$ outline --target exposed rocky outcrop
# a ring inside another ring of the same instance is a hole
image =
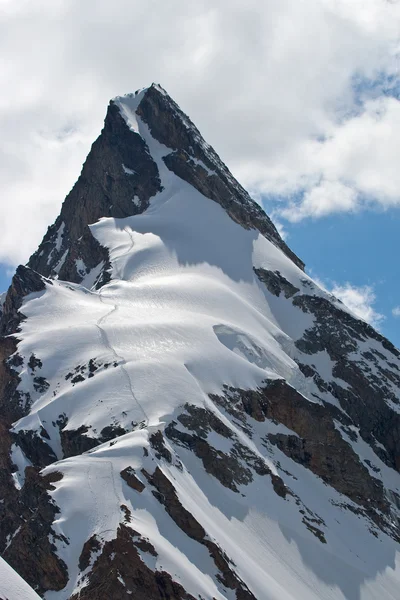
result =
[[[45,288],[45,281],[37,272],[27,267],[20,265],[17,270],[13,278],[4,302],[0,323],[0,335],[9,335],[17,332],[20,323],[25,317],[19,311],[22,305],[24,297],[31,293],[43,291]]]
[[[15,467],[11,458],[11,450],[14,439],[11,433],[12,423],[23,416],[29,407],[29,395],[21,392],[17,389],[20,382],[20,378],[16,369],[24,362],[17,352],[18,339],[8,334],[15,333],[24,316],[19,312],[24,296],[35,291],[41,291],[44,287],[43,281],[35,272],[20,266],[14,276],[3,306],[4,308],[0,322],[0,331],[4,334],[0,338],[0,551],[4,551],[9,539],[21,526],[24,521],[24,512],[25,508],[21,506],[19,492],[15,485],[13,474]]]
[[[282,497],[285,495],[285,486],[282,480],[271,472],[265,461],[252,450],[240,442],[235,433],[212,412],[205,409],[187,404],[184,412],[177,417],[180,427],[176,421],[172,421],[165,430],[165,435],[179,446],[189,448],[201,460],[206,471],[217,479],[221,484],[237,493],[239,485],[247,485],[253,481],[254,473],[261,476],[270,475],[275,492]],[[216,448],[207,438],[211,432],[215,433],[232,442],[230,453],[228,453]]]
[[[140,493],[144,490],[145,486],[143,482],[139,479],[135,473],[134,469],[132,467],[128,467],[122,470],[120,474],[122,478],[128,485],[130,487]]]
[[[80,283],[89,272],[100,264],[102,267],[95,283],[96,290],[110,281],[110,274],[109,272],[111,267],[107,250],[101,246],[91,233],[88,227],[83,232],[82,236],[77,239],[68,239],[65,234],[65,246],[70,246],[60,255],[55,252],[54,256],[58,256],[59,260],[54,268],[58,273],[58,278],[75,283]]]
[[[302,338],[296,341],[297,348],[304,354],[312,355],[325,350],[335,364],[332,372],[333,376],[345,382],[347,388],[333,381],[327,387],[325,382],[320,383],[336,398],[355,426],[359,428],[361,437],[371,445],[382,460],[395,469],[400,470],[400,413],[392,408],[390,404],[399,405],[398,395],[394,392],[400,388],[400,373],[395,362],[400,358],[400,352],[385,338],[365,322],[354,317],[346,311],[342,310],[324,298],[299,294],[293,298],[293,304],[305,312],[311,313],[315,318],[314,326],[307,330]],[[383,347],[381,353],[378,349],[367,352],[362,350],[362,343],[372,339]],[[315,376],[315,370],[302,366],[305,375],[311,377]]]
[[[127,433],[127,430],[121,426],[117,424],[113,424],[105,427],[101,430],[99,439],[101,443],[113,440]]]
[[[86,274],[78,269],[77,262],[82,259],[86,273],[103,261],[104,265],[102,279],[99,285],[107,280],[108,254],[93,237],[88,226],[103,217],[121,218],[140,213],[148,206],[150,198],[160,189],[160,184],[157,166],[152,159],[142,138],[128,128],[116,105],[112,101],[109,106],[103,129],[99,137],[94,143],[82,169],[81,175],[63,203],[60,215],[47,232],[37,251],[33,254],[28,263],[30,267],[46,276],[57,276],[65,281],[80,282]]]
[[[335,421],[342,422],[346,428],[352,421],[333,405],[310,402],[283,380],[275,380],[267,383],[265,387],[255,390],[227,389],[224,397],[212,396],[213,400],[238,419],[243,411],[260,423],[268,419],[275,423],[281,424],[294,433],[283,433],[269,434],[267,440],[276,446],[290,458],[308,468],[325,482],[363,508],[367,515],[383,529],[393,535],[389,504],[381,481],[373,477],[362,463],[350,444],[342,437],[341,432]],[[400,530],[393,534],[400,539]]]
[[[11,337],[0,337],[0,403],[1,419],[4,420],[4,424],[9,425],[18,418],[22,416],[23,412],[20,402],[20,395],[17,390],[20,379],[16,370],[12,367],[11,358],[14,355],[17,359],[17,338]]]
[[[164,438],[161,431],[157,431],[149,437],[149,441],[152,447],[155,451],[156,457],[160,459],[160,458],[164,458],[167,462],[172,463],[172,457],[171,453],[168,449],[165,444]]]
[[[350,417],[351,425],[358,429],[362,439],[372,447],[381,460],[394,469],[400,470],[400,415],[399,408],[400,369],[399,364],[400,352],[393,344],[364,321],[355,317],[337,300],[314,293],[304,293],[305,289],[312,292],[313,284],[307,280],[303,280],[303,289],[296,288],[279,273],[255,268],[256,275],[276,297],[281,294],[302,312],[310,314],[315,321],[295,343],[298,352],[294,357],[305,377],[312,379],[318,389],[321,393],[331,397],[333,402],[338,402],[343,410],[341,420]],[[312,362],[312,357],[326,352],[332,362],[332,377],[328,380],[324,378]],[[319,394],[313,394],[318,401]]]
[[[60,440],[64,458],[66,458],[79,455],[92,449],[104,442],[111,441],[126,433],[126,431],[123,427],[116,425],[111,425],[103,428],[98,437],[95,437],[88,426],[84,425],[74,430],[66,428],[67,422],[60,418],[57,423],[59,425],[60,433]]]
[[[37,467],[42,468],[51,464],[57,460],[57,457],[54,452],[48,444],[46,440],[46,433],[44,429],[41,435],[34,431],[26,430],[21,430],[16,433],[12,432],[12,439],[21,449],[32,465]]]
[[[140,553],[146,553],[153,557],[157,556],[154,547],[128,526],[121,524],[118,529],[116,539],[104,543],[101,553],[95,561],[90,572],[87,583],[78,593],[71,596],[71,600],[104,600],[108,598],[115,600],[150,600],[196,600],[193,596],[187,593],[181,585],[173,580],[170,574],[164,571],[152,571],[142,558]],[[87,555],[90,548],[86,545],[80,557],[82,566],[88,563]],[[91,548],[95,547],[91,541]],[[99,549],[96,543],[95,550]]]
[[[284,277],[283,277],[279,271],[274,272],[259,268],[254,268],[254,271],[258,277],[266,286],[271,293],[278,297],[279,297],[281,292],[283,292],[286,299],[291,298],[295,294],[301,290],[296,287],[291,283]]]
[[[183,507],[170,480],[165,475],[158,466],[152,476],[143,470],[143,473],[154,488],[153,494],[165,508],[166,511],[173,520],[184,533],[197,542],[207,548],[219,572],[216,577],[226,587],[235,591],[236,600],[256,600],[246,585],[235,572],[233,563],[215,542],[207,538],[205,530],[189,511]]]
[[[81,427],[75,430],[61,429],[60,434],[61,444],[63,452],[65,458],[78,455],[91,449],[99,445],[101,443],[95,438],[88,435],[89,427],[82,425]]]
[[[40,292],[45,289],[45,283],[42,277],[34,271],[23,266],[19,266],[6,296],[0,321],[0,398],[0,529],[0,549],[4,550],[9,540],[22,525],[27,508],[21,500],[21,494],[15,485],[13,474],[15,467],[11,459],[11,445],[17,441],[17,436],[11,432],[12,423],[26,414],[30,404],[30,395],[17,389],[20,382],[20,378],[16,369],[22,365],[23,359],[17,353],[18,342],[17,338],[11,335],[17,333],[21,322],[25,317],[20,311],[24,298],[31,293]],[[33,432],[27,432],[27,437],[21,432],[21,440],[27,447],[34,436]],[[40,442],[38,447],[33,443],[32,450],[35,457],[44,450]],[[44,460],[45,465],[55,459],[54,454],[51,459]],[[51,450],[45,443],[45,454]]]
[[[92,559],[93,555],[101,550],[102,546],[101,542],[95,534],[90,539],[86,541],[83,547],[81,554],[79,558],[79,563],[78,563],[80,571],[85,571],[89,566]]]
[[[19,501],[19,493],[15,486],[12,474],[14,470],[14,466],[11,459],[11,448],[12,442],[8,424],[2,418],[0,421],[0,552],[4,551],[8,539],[18,528],[21,524],[23,519],[20,512]]]
[[[20,495],[19,506],[22,518],[21,523],[14,533],[3,554],[6,561],[41,595],[48,590],[59,590],[66,586],[68,578],[66,565],[55,553],[56,548],[54,542],[56,535],[52,529],[52,525],[58,510],[48,493],[49,490],[53,489],[52,484],[60,480],[61,475],[55,472],[43,477],[35,467],[27,467],[25,471],[25,483]],[[64,543],[69,543],[64,538]]]

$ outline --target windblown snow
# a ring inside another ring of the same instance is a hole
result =
[[[253,390],[267,379],[283,378],[312,402],[316,384],[303,376],[296,363],[294,341],[313,325],[313,317],[272,295],[255,275],[254,267],[279,272],[295,287],[333,300],[257,230],[242,228],[218,205],[168,170],[161,158],[171,150],[158,143],[135,112],[142,94],[115,99],[130,129],[143,137],[159,170],[163,190],[153,197],[148,209],[142,214],[122,219],[104,218],[90,227],[95,238],[109,250],[112,266],[111,281],[96,291],[93,277],[79,285],[54,280],[44,291],[27,297],[21,310],[27,318],[21,325],[19,353],[26,360],[20,370],[20,389],[31,394],[32,405],[28,415],[16,423],[13,431],[46,429],[51,447],[60,460],[46,469],[64,474],[51,495],[60,509],[55,529],[71,543],[55,540],[57,552],[68,566],[69,582],[63,591],[46,593],[47,600],[66,599],[85,585],[76,562],[83,545],[94,534],[104,540],[112,540],[122,519],[120,505],[127,506],[132,514],[132,528],[152,543],[158,554],[151,568],[166,570],[196,598],[224,600],[234,598],[233,590],[221,591],[215,566],[205,547],[200,547],[179,529],[147,489],[140,494],[127,486],[118,473],[128,466],[151,471],[155,462],[148,436],[170,423],[186,403],[215,411],[246,447],[255,453],[275,474],[277,461],[291,472],[290,486],[308,509],[322,518],[327,544],[322,544],[303,524],[295,498],[281,499],[272,489],[270,478],[257,477],[238,493],[226,488],[199,466],[198,458],[188,450],[180,449],[172,464],[165,463],[161,468],[177,489],[180,501],[204,527],[210,539],[217,539],[258,600],[379,600],[399,597],[399,558],[396,544],[379,531],[373,537],[365,520],[340,509],[341,496],[302,466],[291,461],[277,449],[273,456],[262,442],[267,430],[275,432],[284,426],[262,423],[252,439],[210,399],[210,394],[221,394],[225,386]],[[89,436],[97,437],[109,425],[121,427],[128,433],[79,456],[62,460],[58,423],[61,415],[67,422],[66,431],[87,426]],[[366,444],[358,442],[357,452],[379,466],[389,488],[400,493],[400,477],[384,465]],[[32,353],[44,363],[39,375],[49,383],[45,390],[34,385],[27,363]],[[327,381],[333,379],[330,357],[322,352],[312,361]],[[4,597],[33,599],[37,595],[14,587]],[[25,459],[19,454],[14,462],[23,469]],[[336,402],[326,393],[326,401]]]

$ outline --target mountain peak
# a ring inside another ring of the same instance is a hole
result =
[[[304,268],[304,264],[290,249],[282,239],[275,227],[258,203],[251,199],[248,193],[233,176],[212,147],[204,139],[195,125],[161,86],[153,83],[151,86],[126,97],[120,97],[115,100],[126,119],[129,112],[133,118],[131,125],[135,131],[138,116],[148,126],[152,137],[171,150],[163,159],[168,168],[180,177],[187,181],[207,197],[219,203],[233,219],[247,228],[257,229],[286,253],[300,268]]]
[[[116,96],[109,101],[123,101],[129,99],[136,98],[140,95],[142,97],[147,93],[156,93],[160,94],[164,96],[169,96],[167,92],[160,84],[153,82],[150,86],[146,87],[140,88],[134,92],[130,92],[119,96]]]
[[[303,272],[303,264],[283,242],[268,217],[243,189],[191,121],[161,87],[156,85],[110,101],[104,126],[58,216],[27,266],[18,268],[1,309],[0,326],[0,553],[40,596],[57,600],[164,600],[262,600],[266,598],[321,600],[390,600],[399,586],[399,570],[394,569],[400,538],[400,352],[372,327],[361,321]]]
[[[247,229],[256,229],[280,248],[302,269],[305,265],[287,246],[266,214],[235,179],[216,153],[205,141],[196,127],[161,86],[153,83],[150,87],[141,89],[134,93],[116,97],[110,101],[103,129],[98,139],[93,144],[77,182],[66,198],[56,222],[49,228],[40,246],[28,263],[31,268],[46,276],[54,276],[74,282],[81,282],[92,269],[100,264],[108,265],[107,257],[91,236],[88,226],[102,217],[120,218],[141,213],[148,208],[151,201],[161,189],[160,170],[166,166],[168,170],[191,185],[205,196],[220,204],[233,219]],[[160,152],[160,147],[155,148],[156,142],[163,147],[162,156],[155,156],[154,152]]]

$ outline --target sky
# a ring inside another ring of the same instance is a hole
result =
[[[15,265],[26,262],[59,212],[62,201],[77,178],[90,146],[100,132],[109,99],[158,81],[189,115],[238,179],[266,209],[286,237],[287,242],[306,263],[310,274],[400,347],[400,293],[398,251],[400,212],[400,8],[399,0],[237,0],[112,0],[0,0],[0,206],[0,291],[6,288]]]

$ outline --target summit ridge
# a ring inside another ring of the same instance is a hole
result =
[[[154,84],[135,93],[114,98],[110,103],[102,132],[93,145],[77,182],[67,197],[56,221],[48,230],[41,244],[27,265],[45,276],[51,275],[76,282],[81,282],[86,272],[105,258],[89,234],[87,226],[102,217],[124,217],[140,213],[148,207],[150,200],[160,189],[158,169],[146,146],[146,139],[139,133],[137,125],[138,120],[147,126],[150,135],[147,139],[158,141],[168,149],[163,160],[168,169],[187,181],[202,193],[222,205],[231,217],[249,228],[256,228],[282,249],[303,269],[304,265],[289,249],[266,214],[234,178],[215,152],[204,140],[196,127],[159,85]],[[89,264],[78,263],[84,254]],[[131,120],[127,124],[127,114]]]

